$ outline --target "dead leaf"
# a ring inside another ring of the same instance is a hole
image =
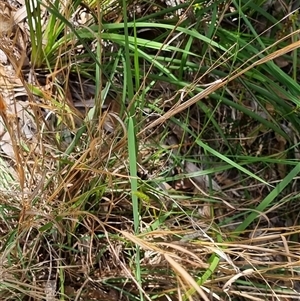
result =
[[[26,6],[24,5],[16,11],[13,15],[14,23],[17,24],[21,22],[25,19],[27,18],[27,13]]]
[[[8,132],[6,132],[2,137],[0,142],[0,146],[2,150],[8,158],[13,159],[15,159],[14,149],[13,148],[11,138]]]
[[[55,295],[56,295],[56,291],[57,281],[55,280],[48,280],[45,285],[45,291],[46,297],[46,301],[52,301],[56,300]]]
[[[283,57],[279,57],[275,59],[274,60],[274,61],[276,64],[277,65],[281,68],[283,68],[289,65],[289,62]]]
[[[217,182],[212,179],[210,180],[209,176],[208,175],[205,175],[201,176],[193,176],[192,178],[200,187],[201,188],[206,189],[210,187],[210,183],[212,185],[212,189],[216,191],[220,191],[222,190],[220,186],[217,183]],[[197,173],[202,170],[193,163],[189,162],[185,162],[184,168],[185,166],[185,171],[190,174],[195,173]]]
[[[5,35],[11,32],[13,28],[14,25],[14,21],[11,14],[11,9],[8,5],[8,4],[2,2],[1,4],[0,2],[0,36]]]

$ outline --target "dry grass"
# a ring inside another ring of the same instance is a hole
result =
[[[30,25],[18,23],[1,32],[1,49],[6,56],[0,67],[0,112],[2,120],[1,132],[0,197],[0,300],[167,300],[291,300],[299,298],[298,162],[298,111],[295,93],[299,88],[291,70],[281,73],[273,63],[274,58],[284,57],[289,67],[296,67],[288,55],[299,48],[299,41],[287,42],[299,33],[295,31],[278,42],[262,36],[267,46],[254,53],[252,47],[257,41],[256,37],[248,43],[242,33],[238,52],[231,46],[224,49],[237,27],[223,35],[226,22],[231,22],[227,10],[235,5],[218,6],[217,24],[224,24],[213,34],[205,13],[198,15],[194,6],[168,7],[161,20],[162,7],[145,6],[150,10],[137,17],[137,29],[152,13],[158,28],[153,32],[150,23],[145,27],[156,37],[143,44],[144,37],[128,37],[129,45],[119,35],[122,5],[116,4],[101,11],[99,4],[88,3],[74,8],[70,3],[64,7],[43,7],[39,21],[46,24],[54,15],[53,32],[54,42],[50,48],[51,34],[45,28],[43,52],[34,42]],[[194,14],[206,24],[210,38],[199,38],[189,27],[199,30]],[[173,20],[166,17],[184,7],[186,14]],[[83,10],[92,15],[83,26],[79,21]],[[30,33],[35,60],[27,51]],[[93,27],[95,19],[102,17],[108,22]],[[213,18],[213,3],[205,5]],[[101,39],[90,38],[95,34],[100,27]],[[130,101],[130,85],[135,94],[134,100]],[[201,43],[204,53],[193,50]],[[17,39],[21,31],[25,37],[22,43]],[[76,28],[76,34],[70,30],[70,24]],[[125,59],[130,50],[130,63]],[[132,67],[134,82],[129,75]],[[163,24],[168,31],[160,31]],[[203,61],[209,66],[203,70]]]

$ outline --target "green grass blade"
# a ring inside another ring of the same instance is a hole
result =
[[[268,207],[282,192],[293,180],[299,173],[300,171],[300,163],[298,163],[282,181],[273,189],[265,199],[261,201],[261,202],[249,216],[236,228],[236,232],[239,233],[245,230],[255,219],[259,217],[260,213],[263,213]]]

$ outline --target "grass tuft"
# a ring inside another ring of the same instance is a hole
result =
[[[266,1],[188,1],[183,3],[114,1],[26,1],[23,7],[13,3],[1,4],[0,21],[0,148],[0,300],[7,300],[194,300],[282,300],[299,298],[299,223],[298,219],[299,129],[299,29],[298,11],[291,5]]]

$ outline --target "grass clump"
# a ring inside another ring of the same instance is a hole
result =
[[[26,1],[23,8],[11,2],[6,14],[15,21],[1,32],[1,50],[6,58],[1,64],[0,72],[4,75],[1,84],[1,134],[0,277],[0,300],[268,300],[297,297],[299,291],[298,262],[298,175],[300,171],[298,145],[299,114],[298,53],[298,11],[291,6],[278,5],[275,11],[267,1],[197,1],[184,3],[107,1],[97,2]]]

